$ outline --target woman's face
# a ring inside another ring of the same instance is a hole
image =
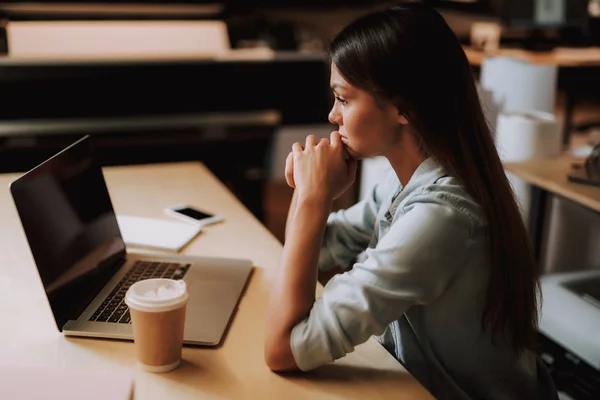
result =
[[[339,126],[339,131],[350,155],[358,159],[382,155],[399,141],[401,126],[407,124],[406,117],[399,115],[396,105],[386,100],[377,101],[374,96],[363,90],[350,85],[341,75],[332,62],[330,84],[335,97],[335,101],[332,109],[329,114],[329,121]]]

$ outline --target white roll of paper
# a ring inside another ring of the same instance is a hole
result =
[[[496,136],[496,146],[502,162],[514,162],[523,161],[539,157],[549,157],[559,155],[561,148],[561,131],[559,123],[553,114],[539,111],[513,111],[501,113],[498,117]],[[520,207],[524,221],[528,221],[531,198],[531,190],[529,184],[507,172],[508,177]]]
[[[561,135],[559,123],[553,114],[537,111],[512,111],[501,113],[498,118],[496,137],[496,145],[501,158],[503,162],[511,162],[522,161],[537,157],[546,157],[558,155],[561,149]]]

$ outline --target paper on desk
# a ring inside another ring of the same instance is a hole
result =
[[[83,399],[90,400],[130,400],[133,396],[133,376],[131,371],[120,368],[102,369],[98,368],[88,369],[68,369],[45,366],[27,366],[13,365],[11,366],[0,366],[0,399],[13,400],[21,399],[36,400],[56,399],[69,400]]]
[[[135,246],[172,251],[179,251],[197,235],[201,231],[201,227],[181,222],[141,217],[122,215],[118,215],[117,220],[125,243],[129,246]]]

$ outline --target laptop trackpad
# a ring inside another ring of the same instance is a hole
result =
[[[190,297],[187,305],[186,318],[184,333],[184,341],[189,342],[196,342],[200,344],[216,345],[220,342],[239,297],[240,291],[235,283],[219,281],[210,281],[194,280],[188,284],[188,292]]]

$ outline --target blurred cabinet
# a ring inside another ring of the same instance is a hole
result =
[[[274,54],[271,58],[214,60],[198,59],[108,61],[94,60],[16,60],[0,56],[0,172],[26,171],[86,133],[96,137],[102,164],[115,165],[198,160],[205,162],[213,172],[231,188],[259,219],[263,219],[263,196],[273,135],[280,126],[326,122],[330,104],[329,83],[329,67],[322,57],[291,52]]]

